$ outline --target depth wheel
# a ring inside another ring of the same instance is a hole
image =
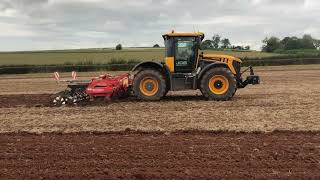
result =
[[[236,91],[237,87],[236,86],[236,80],[234,76],[229,69],[222,67],[218,67],[220,68],[214,68],[210,70],[207,71],[204,75],[201,80],[200,87],[200,89],[202,93],[206,98],[210,100],[225,101],[231,99],[234,95]]]
[[[166,91],[166,82],[163,75],[158,71],[153,69],[147,69],[141,71],[137,74],[135,76],[133,82],[133,89],[134,95],[138,97],[138,99],[145,100],[157,100],[161,99],[164,95]]]

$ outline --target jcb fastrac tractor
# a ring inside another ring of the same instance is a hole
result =
[[[238,58],[228,55],[206,54],[200,52],[200,47],[201,43],[204,38],[204,34],[199,32],[193,33],[177,33],[173,31],[163,35],[165,46],[165,58],[164,62],[160,63],[152,61],[143,62],[133,67],[131,75],[127,74],[115,76],[107,75],[102,75],[89,81],[77,80],[73,76],[73,80],[65,80],[68,84],[69,90],[64,91],[57,94],[53,101],[54,105],[61,105],[71,103],[75,104],[80,101],[91,99],[98,97],[105,97],[110,98],[123,95],[133,90],[133,95],[142,100],[158,100],[165,96],[168,91],[191,90],[195,90],[199,89],[206,98],[210,100],[225,101],[233,97],[238,88],[243,88],[250,84],[260,84],[259,76],[254,75],[251,65],[242,72],[240,71],[242,61]],[[243,80],[242,75],[246,70],[250,70],[250,75]],[[59,76],[56,72],[54,77],[60,81]]]
[[[199,89],[205,97],[211,100],[228,100],[233,97],[238,88],[243,88],[249,84],[259,84],[259,76],[255,76],[251,66],[247,69],[250,69],[250,75],[243,81],[240,69],[242,61],[238,58],[226,55],[206,54],[200,53],[200,48],[201,42],[204,38],[204,34],[199,32],[197,33],[177,33],[173,32],[165,34],[163,36],[165,43],[165,60],[163,63],[151,62],[142,62],[132,69],[135,73],[132,85],[134,94],[140,99],[145,100],[158,100],[167,94],[168,91],[191,90]]]

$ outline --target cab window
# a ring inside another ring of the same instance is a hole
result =
[[[192,72],[194,69],[196,58],[196,45],[195,38],[193,37],[184,37],[182,38],[180,37],[176,39],[175,48],[175,68],[176,72]]]

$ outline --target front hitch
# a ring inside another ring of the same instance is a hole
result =
[[[254,72],[252,66],[250,66],[245,69],[245,70],[240,73],[240,77],[237,81],[238,88],[243,88],[247,86],[248,84],[257,85],[255,84],[260,84],[260,77],[254,74]],[[248,76],[247,77],[245,81],[242,80],[242,74],[246,72],[247,71],[250,70],[250,75]]]

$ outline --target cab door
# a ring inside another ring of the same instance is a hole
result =
[[[190,73],[194,71],[196,63],[197,52],[196,49],[196,38],[194,37],[176,37],[175,40],[175,48],[174,46],[175,52],[175,60],[174,64],[175,68],[175,73]]]

